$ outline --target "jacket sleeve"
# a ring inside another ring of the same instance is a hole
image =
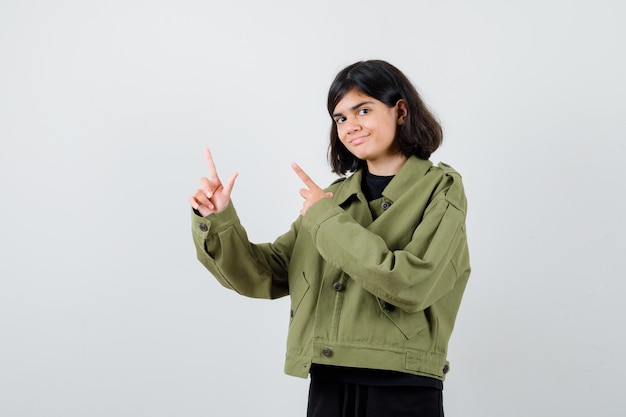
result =
[[[274,243],[254,244],[249,242],[246,231],[242,226],[232,202],[223,211],[204,217],[199,216],[192,211],[192,234],[198,260],[209,270],[224,287],[231,289],[240,294],[251,297],[273,299],[288,295],[288,286],[287,273],[289,260],[296,233],[294,224],[288,232],[278,238]]]
[[[469,259],[465,229],[465,197],[460,179],[445,190],[436,195],[425,210],[423,218],[413,233],[410,242],[400,250],[390,250],[383,238],[363,227],[330,199],[322,199],[309,209],[302,222],[302,227],[309,231],[320,254],[327,261],[342,270],[369,292],[375,296],[398,307],[407,312],[415,312],[424,310],[453,289],[458,278],[469,273]]]

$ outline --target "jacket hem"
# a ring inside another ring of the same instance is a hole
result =
[[[414,350],[379,348],[369,346],[332,343],[319,340],[313,343],[313,355],[309,359],[305,356],[286,353],[285,373],[292,376],[306,378],[309,372],[311,363],[334,366],[395,371],[416,375],[429,377],[444,381],[450,366],[444,354]]]

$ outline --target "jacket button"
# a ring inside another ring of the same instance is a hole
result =
[[[209,231],[208,230],[208,226],[206,224],[202,223],[199,226],[200,230],[203,232]]]
[[[337,282],[333,284],[333,289],[338,292],[340,292],[344,290],[345,288],[346,287],[342,284],[338,282]]]
[[[322,355],[326,357],[328,357],[332,356],[332,350],[330,348],[326,347],[322,349]]]
[[[443,369],[443,373],[446,374],[449,372],[449,365],[445,364],[447,365],[444,365]]]
[[[394,311],[396,307],[393,305],[387,302],[383,302],[383,303],[382,307],[384,311],[390,312]]]
[[[389,202],[385,201],[382,203],[382,207],[385,211],[386,210],[390,207],[391,204]]]

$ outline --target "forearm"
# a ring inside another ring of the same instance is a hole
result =
[[[271,245],[256,245],[249,242],[246,231],[241,225],[234,207],[231,203],[221,212],[202,217],[192,213],[192,233],[198,259],[216,278],[222,285],[243,295],[256,298],[277,298],[288,294],[286,270],[280,267],[278,262],[267,260],[277,257],[267,253],[271,250]]]
[[[383,237],[370,231],[359,224],[347,213],[331,201],[321,200],[309,210],[303,221],[303,227],[309,231],[321,256],[336,267],[344,271],[356,282],[374,295],[408,312],[422,310],[428,307],[453,288],[459,272],[454,267],[454,256],[464,258],[462,253],[465,244],[464,215],[443,200],[434,207],[415,230],[407,230],[406,233],[413,233],[410,242],[400,249],[391,250]]]

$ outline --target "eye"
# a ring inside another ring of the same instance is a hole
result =
[[[335,118],[335,122],[336,124],[340,124],[344,122],[345,122],[346,118],[342,116],[339,116]]]
[[[369,113],[370,111],[371,110],[367,108],[363,108],[361,109],[360,109],[358,114],[361,115],[365,115]]]

